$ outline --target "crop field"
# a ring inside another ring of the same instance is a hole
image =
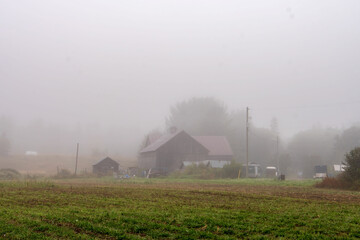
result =
[[[289,181],[279,182],[271,180],[217,180],[211,181],[158,179],[120,180],[71,179],[73,180],[13,181],[0,181],[0,239],[7,239],[281,239],[352,239],[360,238],[360,192],[317,189],[312,186],[313,181]]]

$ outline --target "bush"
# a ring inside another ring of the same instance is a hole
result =
[[[360,180],[360,147],[356,147],[358,148],[355,148],[345,155],[345,162],[346,168],[345,166],[345,171],[343,174],[344,179],[349,182],[354,183],[359,182]]]
[[[321,182],[316,185],[317,187],[332,188],[346,189],[359,190],[360,188],[360,147],[356,147],[358,148],[355,148],[345,155],[345,171],[337,177],[335,178],[326,178]]]
[[[21,178],[21,175],[17,170],[13,169],[0,169],[0,179],[5,180],[12,180]]]
[[[343,189],[347,189],[351,187],[351,186],[348,182],[344,181],[344,179],[343,178],[339,176],[340,177],[334,178],[326,177],[320,182],[316,184],[316,187],[323,188],[328,188]]]
[[[222,177],[225,178],[237,178],[239,174],[239,170],[240,172],[242,168],[242,164],[238,163],[237,163],[234,161],[232,161],[231,164],[225,165],[222,170]]]
[[[69,178],[73,177],[73,174],[69,171],[71,170],[66,169],[62,169],[53,177],[56,178]]]
[[[193,164],[193,165],[188,166],[184,169],[183,174],[189,177],[197,178],[202,179],[211,179],[216,178],[216,174],[214,170],[214,169],[211,168],[205,165],[206,164],[201,164],[197,165]]]
[[[203,164],[195,165],[197,164],[195,164],[185,167],[185,169],[181,171],[177,171],[171,174],[172,177],[189,178],[208,179],[229,178],[237,178],[238,176],[239,170],[241,170],[242,165],[238,163],[232,162],[231,163],[231,164],[226,165],[222,168],[212,168]]]

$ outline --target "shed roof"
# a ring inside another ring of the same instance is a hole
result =
[[[103,162],[112,162],[118,165],[120,164],[118,162],[114,160],[109,157],[107,157],[103,159],[92,165],[94,166],[102,163]]]
[[[233,154],[232,150],[228,141],[226,137],[224,136],[193,136],[193,138],[209,150],[209,156],[232,156]]]

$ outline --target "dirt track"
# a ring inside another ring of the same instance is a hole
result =
[[[60,185],[70,186],[74,188],[73,191],[81,191],[81,186],[90,186],[96,188],[101,192],[100,188],[131,189],[152,189],[175,190],[192,191],[197,193],[202,192],[207,192],[215,195],[220,193],[227,195],[236,194],[257,195],[261,195],[269,197],[284,197],[293,198],[301,200],[311,200],[351,203],[360,204],[360,192],[337,190],[320,189],[313,187],[278,186],[270,186],[230,184],[217,184],[195,183],[151,183],[150,184],[146,183],[95,183],[73,182],[59,182]]]

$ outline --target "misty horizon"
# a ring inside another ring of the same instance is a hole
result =
[[[360,1],[231,1],[224,3],[217,1],[152,1],[117,2],[79,1],[72,2],[42,1],[0,1],[0,108],[0,116],[8,119],[21,129],[32,124],[40,123],[51,128],[63,129],[76,142],[85,142],[92,138],[92,145],[109,149],[122,155],[134,157],[144,136],[153,129],[159,128],[163,130],[171,106],[194,97],[213,97],[224,103],[229,113],[249,107],[252,121],[257,128],[269,128],[272,118],[278,119],[280,136],[289,140],[294,134],[314,127],[346,129],[360,122],[360,100],[358,92],[360,85],[360,28],[356,27],[360,20]],[[28,144],[33,141],[30,137],[18,141]]]

